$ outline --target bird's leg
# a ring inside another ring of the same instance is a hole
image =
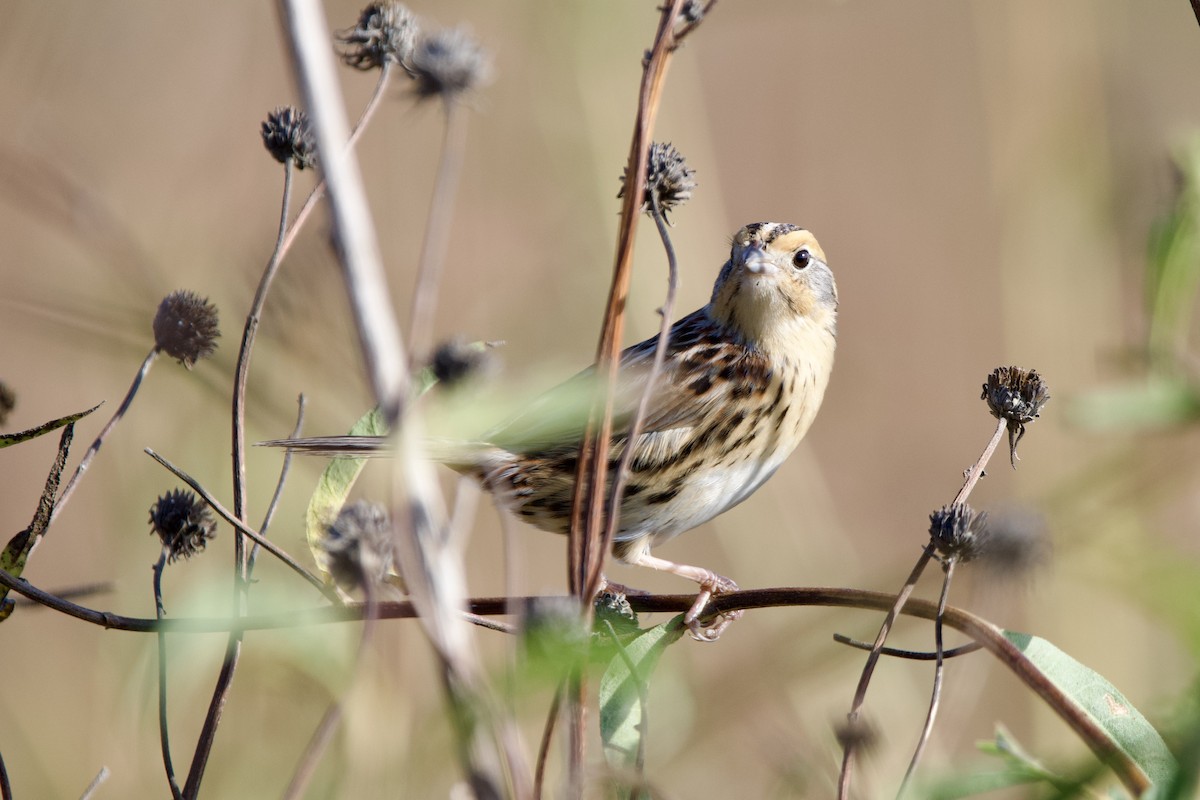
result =
[[[715,641],[731,623],[742,616],[742,610],[719,614],[715,619],[706,625],[701,623],[699,618],[712,596],[737,591],[739,586],[733,581],[704,568],[677,563],[653,556],[644,550],[627,563],[668,572],[696,582],[701,586],[695,601],[683,618],[692,637],[699,641]]]

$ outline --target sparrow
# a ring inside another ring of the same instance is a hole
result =
[[[718,274],[709,303],[675,322],[670,330],[661,371],[655,379],[642,431],[631,443],[629,436],[634,414],[647,384],[658,340],[657,335],[624,350],[620,357],[610,455],[610,482],[626,448],[633,447],[612,553],[621,562],[669,572],[700,584],[700,593],[684,619],[695,638],[713,640],[735,616],[703,623],[699,619],[711,595],[735,591],[737,583],[708,569],[653,556],[651,549],[743,502],[770,478],[803,439],[821,407],[834,359],[838,302],[836,283],[820,245],[810,231],[792,224],[763,222],[745,225],[732,239],[730,255]],[[587,413],[579,414],[581,396],[591,398],[597,381],[593,366],[535,400],[527,410],[481,436],[479,441],[432,446],[432,457],[460,473],[473,476],[507,508],[538,528],[565,535],[569,526],[574,482]],[[313,454],[361,456],[385,453],[387,437],[341,437],[280,440],[264,443]]]

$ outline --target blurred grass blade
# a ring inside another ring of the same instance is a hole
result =
[[[625,770],[635,765],[644,733],[644,716],[643,699],[647,694],[650,677],[663,651],[682,636],[685,629],[680,615],[662,624],[644,631],[623,645],[624,654],[616,654],[603,675],[599,687],[600,729],[605,755],[610,765],[619,770]],[[637,672],[631,673],[630,664]]]
[[[1004,636],[1025,654],[1043,674],[1072,700],[1078,708],[1091,717],[1108,733],[1112,741],[1133,759],[1155,785],[1169,784],[1179,767],[1160,735],[1131,703],[1110,683],[1101,676],[1064,653],[1046,640],[1026,634],[1006,630]]]
[[[1180,181],[1176,202],[1170,213],[1158,223],[1151,240],[1146,289],[1150,320],[1149,345],[1152,358],[1171,361],[1186,344],[1200,284],[1200,139],[1195,139],[1175,159]]]
[[[19,432],[8,434],[0,433],[0,449],[29,440],[75,422],[98,409],[103,402],[87,410],[46,422],[34,428]]]
[[[331,459],[319,479],[306,510],[306,539],[319,570],[328,575],[328,556],[322,545],[328,525],[334,521],[344,504],[365,463],[366,458],[336,457]],[[374,436],[387,435],[385,420],[380,410],[376,408],[369,411],[359,419],[349,431],[349,435]]]
[[[1200,418],[1200,391],[1183,378],[1155,376],[1142,383],[1091,391],[1072,400],[1067,411],[1074,422],[1087,429],[1097,431],[1131,431],[1172,427],[1194,422]]]
[[[28,527],[13,537],[0,554],[0,567],[14,577],[19,577],[22,573],[29,554],[49,525],[60,480],[73,438],[74,421],[68,421],[61,435],[56,457],[48,476],[33,519]],[[8,597],[9,589],[0,590],[0,621],[7,619],[13,611],[14,601]],[[75,419],[86,415],[89,411],[76,415]]]

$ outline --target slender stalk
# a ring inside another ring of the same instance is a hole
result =
[[[432,330],[442,269],[449,244],[454,199],[465,155],[467,110],[459,99],[447,94],[444,99],[445,121],[441,156],[435,182],[422,246],[419,258],[417,276],[413,297],[409,331],[410,363],[416,363],[425,358],[432,342]]]
[[[882,647],[881,655],[911,660],[926,661],[937,660],[938,653],[928,651],[917,651],[888,647]],[[966,655],[980,650],[981,646],[976,643],[970,643],[943,651],[942,657],[947,659]],[[833,637],[834,641],[861,650],[870,651],[874,644],[853,639],[844,635],[835,633]]]
[[[189,486],[220,516],[240,533],[252,540],[276,557],[320,591],[324,596],[332,602],[340,604],[341,600],[333,589],[302,566],[289,555],[259,533],[246,525],[228,510],[207,491],[199,482],[151,449],[146,448],[144,452]]]
[[[635,443],[641,434],[652,398],[664,363],[671,330],[678,286],[678,267],[676,255],[656,193],[650,192],[650,213],[654,221],[666,252],[668,264],[668,283],[666,295],[661,311],[661,321],[652,363],[626,441],[613,481],[610,495],[605,542],[614,541],[620,525],[620,506],[635,450]],[[596,566],[601,567],[598,560]]]
[[[277,235],[274,246],[260,280],[245,322],[236,366],[232,400],[232,441],[234,513],[241,522],[247,521],[245,436],[245,416],[246,394],[251,355],[266,298],[282,259],[282,244],[287,232],[290,202],[295,170],[293,159],[289,157],[284,162],[284,178]],[[239,596],[244,594],[248,575],[249,556],[246,550],[244,535],[238,532],[235,539],[235,559],[237,574],[235,582]]]
[[[120,405],[84,455],[72,476],[54,504],[47,527],[53,523],[74,492],[79,482],[111,432],[128,411],[136,394],[154,362],[159,352],[157,348],[152,348],[147,355]]]
[[[946,561],[944,579],[938,604],[937,615],[934,622],[936,663],[930,702],[923,728],[909,765],[896,797],[902,797],[910,783],[930,737],[939,706],[944,673],[943,642],[943,622],[950,588],[957,559],[951,558]]]
[[[340,724],[343,713],[342,700],[334,698],[327,709],[301,757],[291,780],[283,796],[284,800],[297,800],[303,797],[320,761]],[[378,602],[375,588],[365,574],[360,576],[360,584],[363,588],[365,599],[364,620],[362,630],[350,670],[349,682],[343,694],[348,696],[358,681],[366,653],[372,641],[378,618]]]
[[[535,767],[533,791],[532,796],[534,800],[542,800],[545,774],[550,748],[553,738],[553,733],[559,714],[565,691],[565,683],[560,683],[556,690],[549,709],[540,742]]]
[[[860,678],[848,717],[850,724],[857,722],[872,675],[892,626],[911,595],[917,582],[934,553],[934,546],[931,540],[926,546],[901,590],[879,631]],[[954,505],[964,504],[980,478],[1007,428],[1006,420],[999,420],[996,430],[978,459],[968,470],[963,484],[953,501]],[[838,784],[838,800],[848,800],[854,754],[853,742],[848,740],[845,746]]]
[[[163,762],[173,800],[182,800],[182,794],[177,782],[170,751],[167,706],[167,657],[166,632],[160,629],[157,633],[158,645],[158,717],[160,732],[160,740]],[[153,589],[156,613],[156,619],[160,621],[166,616],[162,600],[161,577],[170,551],[168,547],[164,546],[157,561],[153,566]]]
[[[293,455],[292,451],[287,451],[284,456],[276,486],[260,527],[260,533],[265,537],[281,499],[283,489],[290,470]],[[297,402],[298,406],[296,423],[289,438],[296,438],[300,435],[303,425],[306,406],[306,400],[304,394],[299,394]],[[247,567],[247,580],[251,578],[261,545],[256,541],[249,555]]]
[[[11,784],[3,758],[2,754],[0,754],[0,800],[12,800],[13,797]]]
[[[80,800],[91,800],[97,790],[110,776],[110,771],[106,766],[102,766],[96,775],[80,796]]]

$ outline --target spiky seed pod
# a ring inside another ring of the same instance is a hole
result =
[[[1010,462],[1015,470],[1017,456],[1017,446],[1025,433],[1025,426],[1039,416],[1041,409],[1050,398],[1047,386],[1036,370],[1026,370],[1013,366],[995,368],[983,385],[981,399],[985,400],[993,416],[1007,421],[1010,455]]]
[[[696,188],[695,171],[689,167],[681,153],[670,143],[655,142],[651,144],[648,157],[645,193],[641,208],[642,212],[650,212],[653,206],[652,197],[664,215],[687,202]],[[618,194],[619,198],[624,196],[629,178],[627,167],[622,177],[622,187]]]
[[[190,291],[180,290],[168,295],[161,301],[153,323],[153,329],[156,348],[174,358],[190,370],[198,360],[211,355],[216,350],[216,340],[220,335],[217,308],[205,299]]]
[[[345,64],[364,71],[380,68],[389,63],[397,64],[411,74],[411,62],[419,31],[419,25],[413,13],[400,2],[372,2],[362,10],[356,25],[337,34],[337,40],[342,46],[339,54]]]
[[[312,168],[316,162],[316,141],[308,115],[303,111],[291,106],[283,106],[271,111],[261,126],[261,133],[265,147],[278,162],[285,163],[290,160],[299,169]]]
[[[930,534],[938,552],[944,559],[954,560],[960,563],[968,562],[980,556],[987,538],[987,512],[977,512],[965,504],[956,504],[943,507],[930,515]]]
[[[168,564],[180,558],[186,559],[203,551],[208,541],[216,536],[216,521],[208,507],[191,492],[177,489],[159,497],[149,511],[153,534],[157,535],[168,552]]]

